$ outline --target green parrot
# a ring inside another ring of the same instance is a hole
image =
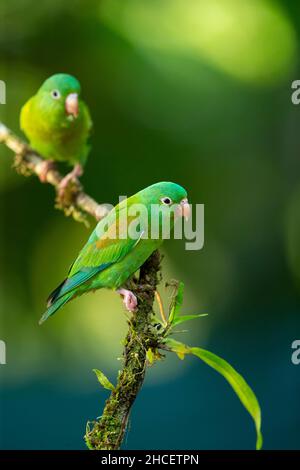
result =
[[[21,109],[20,118],[20,124],[21,128],[29,140],[31,147],[45,158],[39,172],[41,182],[46,181],[48,171],[53,167],[53,161],[64,161],[73,166],[73,170],[62,179],[59,189],[63,192],[71,180],[75,180],[82,175],[84,166],[90,149],[88,141],[92,127],[92,123],[88,107],[80,98],[81,87],[77,79],[70,75],[60,73],[52,76],[45,81],[35,95],[29,99]]]
[[[115,289],[123,298],[126,309],[133,312],[137,306],[137,299],[132,292],[122,287],[129,277],[134,274],[147,259],[162,243],[164,239],[169,237],[172,228],[176,220],[182,217],[189,218],[190,210],[185,189],[177,184],[170,182],[160,182],[147,187],[136,194],[122,201],[114,208],[99,222],[73,264],[70,269],[67,277],[50,295],[48,299],[47,308],[40,321],[41,324],[61,307],[72,299],[89,291],[104,288]],[[164,224],[170,221],[170,231],[161,230]],[[156,218],[153,214],[157,214]]]

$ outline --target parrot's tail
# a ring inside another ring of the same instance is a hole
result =
[[[41,318],[39,322],[40,325],[56,312],[56,311],[69,301],[74,296],[73,292],[70,292],[55,300],[52,305],[49,306]]]

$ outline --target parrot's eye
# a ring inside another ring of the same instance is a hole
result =
[[[166,205],[170,205],[172,202],[171,198],[167,197],[163,197],[162,199],[161,197],[161,202]]]
[[[52,98],[56,99],[56,100],[60,98],[61,96],[59,91],[55,89],[56,90],[52,90],[51,94]]]

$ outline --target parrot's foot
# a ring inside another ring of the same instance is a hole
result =
[[[74,184],[80,186],[78,179],[83,173],[83,169],[81,165],[80,164],[76,164],[71,172],[68,173],[61,181],[58,188],[59,196],[62,197],[70,184],[71,183],[76,183]]]
[[[123,302],[125,306],[128,311],[133,312],[136,310],[137,304],[137,299],[135,295],[130,291],[126,289],[122,288],[121,288],[117,290],[118,293],[123,296]]]
[[[46,183],[47,181],[47,176],[49,172],[55,168],[55,165],[53,161],[51,160],[45,160],[37,164],[36,171],[37,173],[39,178],[42,183]]]
[[[57,202],[60,207],[66,207],[71,204],[75,194],[79,192],[81,188],[81,186],[78,178],[83,174],[83,170],[80,164],[74,166],[73,170],[64,177],[59,184],[57,191]]]

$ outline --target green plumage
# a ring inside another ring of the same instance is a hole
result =
[[[29,140],[31,147],[43,156],[43,158],[58,161],[65,161],[72,165],[79,164],[84,165],[89,152],[88,140],[92,126],[92,122],[88,108],[84,102],[80,98],[81,89],[78,80],[70,75],[64,74],[56,74],[46,80],[36,94],[31,98],[27,102],[22,108],[20,116],[20,124],[21,128]],[[78,95],[78,116],[66,113],[66,98],[72,94]]]
[[[116,289],[122,286],[132,274],[134,274],[147,259],[163,242],[162,235],[157,239],[151,239],[151,223],[150,219],[151,209],[154,204],[162,210],[159,225],[161,226],[164,218],[165,198],[171,202],[167,205],[177,207],[187,195],[185,190],[177,184],[168,182],[162,182],[153,185],[141,191],[117,205],[106,217],[99,222],[86,244],[73,264],[66,279],[50,296],[48,300],[48,308],[41,319],[41,323],[54,313],[64,304],[73,298],[91,290],[102,288]],[[133,238],[129,236],[131,224],[136,224],[136,231],[137,235]],[[140,204],[143,209],[143,212],[130,213],[132,209],[137,208],[136,204]],[[146,233],[149,238],[144,238]],[[174,222],[172,218],[171,226]]]

